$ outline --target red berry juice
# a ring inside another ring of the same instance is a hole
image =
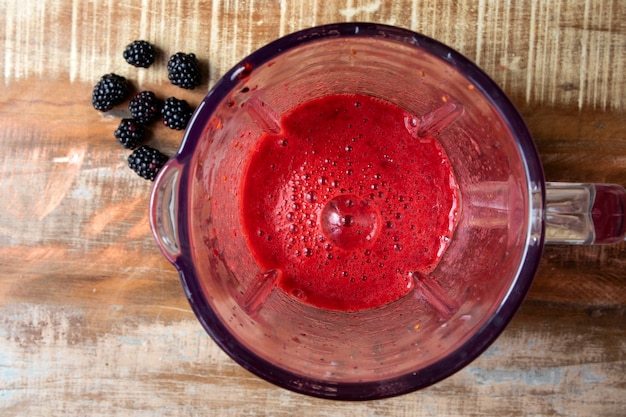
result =
[[[428,273],[434,268],[447,246],[455,227],[458,193],[455,178],[446,155],[439,143],[433,137],[415,138],[405,125],[413,116],[398,106],[371,96],[339,94],[326,96],[303,103],[282,116],[280,134],[264,133],[248,161],[243,181],[241,215],[248,246],[262,269],[281,271],[278,284],[281,290],[301,301],[320,308],[344,311],[354,311],[378,307],[401,298],[413,288],[412,272]]]

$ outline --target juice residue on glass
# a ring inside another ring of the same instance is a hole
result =
[[[261,269],[282,271],[278,287],[287,294],[313,306],[330,310],[353,311],[373,308],[395,301],[410,292],[414,284],[411,277],[414,271],[430,272],[443,254],[454,231],[458,194],[455,178],[444,150],[434,137],[416,138],[405,128],[405,117],[412,117],[400,107],[380,99],[364,95],[339,94],[322,97],[303,103],[282,116],[280,134],[264,133],[249,158],[242,184],[241,218],[247,243]]]

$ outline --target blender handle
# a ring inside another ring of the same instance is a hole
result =
[[[626,240],[626,191],[622,186],[614,184],[546,182],[545,229],[545,244],[577,244],[588,245],[617,243]]]
[[[158,246],[165,257],[174,264],[180,253],[180,243],[178,233],[178,199],[180,176],[181,169],[179,163],[174,159],[170,159],[161,169],[156,179],[150,201],[149,218],[152,231]]]

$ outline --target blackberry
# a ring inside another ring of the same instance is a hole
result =
[[[168,77],[171,83],[180,87],[187,89],[193,89],[201,84],[202,80],[202,76],[198,62],[196,58],[195,54],[187,54],[179,52],[170,57],[167,65],[168,73]]]
[[[163,118],[163,123],[171,129],[182,130],[186,127],[192,115],[193,111],[189,104],[184,100],[180,100],[174,97],[166,99],[161,111]]]
[[[161,168],[167,162],[168,157],[156,149],[144,145],[132,152],[132,153],[128,158],[128,166],[136,172],[140,176],[146,179],[153,181]]]
[[[123,146],[128,149],[135,149],[138,145],[144,141],[145,131],[144,127],[134,119],[128,118],[123,118],[121,121],[117,129],[115,130],[114,135]]]
[[[148,68],[154,61],[156,53],[154,47],[146,41],[142,40],[136,40],[130,44],[127,45],[123,53],[124,59],[131,65],[138,67]]]
[[[129,110],[132,116],[140,123],[145,124],[149,124],[158,118],[160,114],[161,102],[152,91],[142,91],[135,96],[129,103]]]
[[[126,98],[129,91],[128,81],[123,77],[113,73],[109,73],[101,77],[97,84],[94,87],[92,93],[92,104],[95,109],[101,111],[107,111],[111,109],[115,106],[122,103]]]

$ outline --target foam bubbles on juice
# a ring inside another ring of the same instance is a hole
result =
[[[366,96],[359,97],[339,95],[308,102],[282,117],[280,134],[266,133],[249,163],[245,180],[242,218],[246,229],[260,228],[273,237],[270,242],[248,233],[249,245],[258,263],[265,269],[282,269],[282,275],[278,286],[287,294],[321,308],[356,310],[375,307],[397,299],[410,291],[412,284],[407,284],[407,274],[412,271],[427,271],[435,265],[442,248],[446,247],[453,230],[448,214],[456,200],[456,189],[451,188],[448,176],[452,175],[445,155],[435,139],[422,142],[406,132],[405,122],[406,112],[388,103]]]

